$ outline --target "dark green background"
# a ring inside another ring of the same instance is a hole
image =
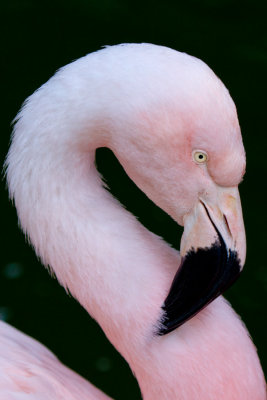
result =
[[[246,324],[256,344],[265,372],[267,368],[266,331],[266,305],[267,283],[266,252],[266,161],[267,25],[267,13],[266,2],[250,1],[234,2],[225,0],[132,2],[119,0],[72,0],[58,1],[9,0],[1,2],[0,8],[2,85],[1,98],[1,152],[3,159],[7,151],[11,129],[10,124],[24,99],[43,83],[61,66],[99,48],[103,45],[124,42],[149,42],[165,45],[196,56],[207,62],[228,87],[237,107],[247,153],[247,174],[240,188],[248,243],[248,253],[245,269],[239,281],[226,294]],[[38,262],[33,252],[18,229],[15,211],[9,203],[4,183],[1,197],[2,223],[2,244],[0,274],[0,317],[43,342],[59,356],[62,361],[117,399],[137,399],[139,395],[137,386],[126,364],[107,341],[99,328],[79,305],[65,293]],[[98,165],[113,191],[142,222],[175,246],[179,243],[180,229],[161,211],[157,209],[127,179],[109,150],[99,150],[97,156]],[[121,189],[124,184],[128,186],[124,193]]]

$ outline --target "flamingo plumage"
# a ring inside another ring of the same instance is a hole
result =
[[[256,350],[243,323],[220,294],[236,280],[245,261],[245,237],[241,207],[237,187],[245,172],[245,156],[235,106],[226,88],[205,63],[191,56],[164,47],[147,44],[129,44],[109,47],[88,55],[62,68],[44,85],[28,98],[17,117],[11,145],[6,163],[9,190],[16,206],[21,226],[44,264],[50,267],[59,281],[97,321],[110,341],[128,362],[137,379],[144,399],[177,400],[266,400],[264,379]],[[0,362],[0,399],[109,399],[106,395],[60,363],[46,348],[3,322],[0,326],[1,347]],[[161,239],[147,230],[107,192],[94,165],[95,151],[99,147],[108,147],[113,151],[129,176],[143,192],[184,228],[180,254]]]

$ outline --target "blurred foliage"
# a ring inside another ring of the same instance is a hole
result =
[[[11,0],[1,2],[0,10],[2,86],[1,107],[1,153],[3,161],[7,151],[11,129],[10,124],[24,99],[49,78],[59,67],[103,46],[124,42],[150,42],[168,46],[201,58],[215,71],[229,89],[237,107],[248,159],[247,174],[240,188],[248,241],[248,251],[247,262],[241,278],[228,292],[227,296],[246,324],[257,347],[265,372],[267,368],[266,316],[267,272],[265,256],[266,242],[266,132],[267,3],[258,1],[205,0],[164,1],[80,0],[58,0],[38,2],[31,0]],[[2,221],[2,256],[0,268],[0,317],[44,343],[65,363],[80,373],[116,399],[137,399],[141,395],[127,365],[111,346],[98,326],[87,314],[48,274],[38,262],[32,250],[25,242],[23,234],[18,230],[16,213],[8,199],[4,181],[1,199]],[[98,149],[97,154],[98,168],[105,177],[114,194],[149,228],[177,247],[181,231],[167,215],[156,207],[131,183],[110,151],[106,149]]]

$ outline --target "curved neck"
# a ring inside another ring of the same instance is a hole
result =
[[[110,340],[129,362],[132,356],[134,343],[138,347],[143,343],[143,336],[152,337],[161,316],[161,306],[180,262],[178,253],[165,244],[160,238],[148,231],[110,195],[104,186],[94,164],[95,148],[84,154],[74,154],[73,148],[69,153],[64,152],[64,172],[65,180],[59,176],[63,173],[58,170],[59,177],[55,168],[49,175],[58,183],[49,187],[45,183],[44,204],[38,203],[39,210],[48,210],[48,215],[43,214],[44,218],[51,218],[47,227],[44,254],[50,258],[45,260],[52,268],[59,280],[99,323]]]
[[[164,243],[160,238],[149,232],[105,190],[94,165],[95,149],[100,146],[106,146],[114,150],[129,176],[142,183],[143,164],[139,175],[134,167],[139,164],[141,153],[147,165],[152,160],[145,156],[152,145],[158,148],[166,143],[164,134],[159,142],[154,138],[147,148],[135,136],[141,126],[155,126],[154,115],[164,104],[162,126],[173,127],[172,118],[177,122],[175,108],[171,114],[166,112],[173,99],[169,94],[175,81],[177,94],[186,85],[177,78],[177,63],[173,61],[168,49],[154,59],[159,68],[153,68],[153,79],[149,79],[151,72],[150,45],[144,45],[137,72],[134,53],[126,64],[127,52],[121,58],[117,58],[117,49],[105,58],[109,51],[95,53],[64,68],[28,99],[18,117],[7,162],[7,174],[11,196],[14,197],[21,224],[44,263],[50,266],[63,286],[68,289],[98,322],[109,339],[128,361],[138,380],[145,400],[175,400],[179,399],[248,399],[255,398],[251,392],[244,396],[239,389],[240,376],[251,377],[254,369],[246,370],[254,356],[254,365],[258,364],[256,354],[243,326],[223,300],[219,298],[185,324],[164,337],[155,335],[156,325],[160,324],[161,308],[180,261],[179,254]],[[160,205],[172,215],[172,208],[165,200],[166,189],[171,190],[172,206],[177,201],[178,183],[174,188],[171,182],[179,182],[178,174],[162,185],[163,179],[168,177],[172,163],[168,163],[169,153],[165,152],[166,167],[164,178],[162,174],[162,163],[155,162],[146,176],[144,191],[154,193],[150,178],[157,171],[157,180],[153,182],[157,192],[161,191]],[[195,99],[194,93],[179,103],[181,107]],[[146,107],[154,109],[154,113],[147,120]],[[183,74],[190,64],[181,62]],[[197,76],[197,83],[206,81],[193,72],[193,76]],[[160,92],[160,100],[155,110],[154,103]],[[167,58],[171,76],[165,66]],[[221,368],[226,359],[229,367]],[[146,96],[142,90],[146,81]],[[140,80],[143,68],[146,72]],[[141,119],[141,125],[134,124]],[[189,87],[194,87],[191,81]]]
[[[50,266],[61,284],[71,292],[89,313],[99,323],[109,339],[132,366],[144,343],[144,338],[150,340],[159,323],[162,311],[161,306],[167,293],[180,261],[178,253],[172,249],[158,237],[147,230],[106,191],[94,164],[96,147],[107,145],[112,148],[112,139],[108,136],[107,121],[103,118],[92,119],[89,115],[96,115],[86,102],[77,110],[80,100],[82,84],[76,86],[76,90],[70,93],[68,86],[53,78],[45,85],[33,94],[19,116],[9,157],[13,152],[21,156],[16,158],[18,177],[9,169],[8,174],[10,192],[14,196],[21,224],[44,263]]]
[[[221,314],[221,325],[214,317],[212,310],[224,303],[219,299],[178,330],[164,337],[158,337],[154,334],[161,317],[161,307],[180,262],[179,255],[158,237],[147,230],[106,191],[94,165],[95,149],[100,146],[116,147],[107,133],[107,119],[94,109],[94,102],[89,107],[81,93],[83,89],[82,82],[71,82],[70,86],[55,77],[35,93],[20,112],[7,162],[8,168],[7,174],[11,196],[14,197],[21,224],[44,263],[50,266],[61,283],[99,323],[110,341],[127,360],[138,379],[144,398],[148,400],[158,398],[169,400],[177,399],[181,391],[201,387],[202,375],[198,378],[198,384],[191,388],[188,375],[202,365],[202,356],[207,357],[214,348],[223,351],[224,346],[217,346],[218,338],[225,332],[224,315],[228,317],[228,330],[233,322],[225,310]],[[211,376],[215,363],[211,363],[207,369]],[[208,350],[205,343],[208,337]],[[194,356],[188,358],[190,351]],[[97,114],[98,118],[89,118]]]

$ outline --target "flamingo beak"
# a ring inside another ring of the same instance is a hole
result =
[[[169,293],[162,307],[164,312],[163,320],[159,335],[163,335],[172,331],[194,316],[233,284],[239,276],[245,261],[246,244],[241,205],[237,187],[229,188],[218,187],[212,199],[201,197],[192,211],[184,217],[184,231],[181,241],[181,263],[172,283]]]

